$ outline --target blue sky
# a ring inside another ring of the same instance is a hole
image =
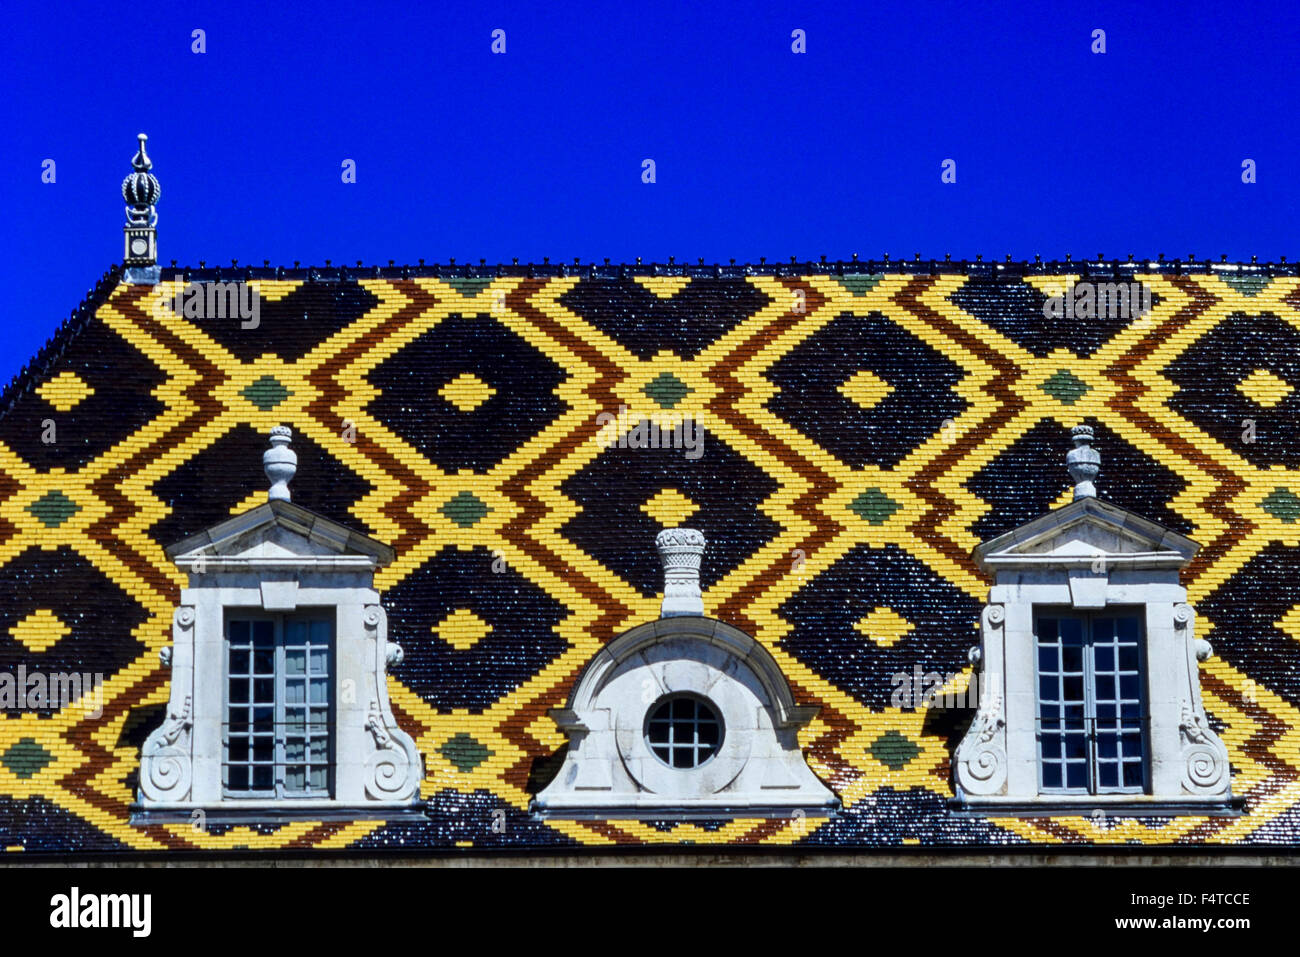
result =
[[[122,252],[120,183],[142,130],[164,191],[158,208],[160,260],[186,264],[367,262],[558,260],[773,260],[864,257],[1126,256],[1295,258],[1300,155],[1294,63],[1300,44],[1300,10],[1295,3],[704,3],[233,3],[214,4],[10,3],[1,32],[5,231],[0,236],[0,381],[7,382]],[[491,31],[506,30],[506,54],[491,54]],[[957,183],[941,183],[941,163],[956,159]],[[1257,183],[1241,183],[1241,163],[1256,160]],[[790,51],[795,28],[807,31],[807,53]],[[1106,30],[1106,54],[1090,52],[1094,29]],[[640,182],[645,158],[656,162],[657,183]],[[206,30],[206,53],[190,51],[195,28]],[[56,182],[41,183],[43,160],[55,159]],[[356,161],[357,183],[340,179],[344,159]]]

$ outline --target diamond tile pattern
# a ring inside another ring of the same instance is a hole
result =
[[[1154,309],[1140,320],[1044,318],[1045,291],[1078,275],[970,268],[911,273],[868,268],[857,274],[639,274],[442,276],[434,269],[251,280],[261,294],[260,326],[168,314],[166,304],[183,286],[106,283],[0,399],[0,673],[45,668],[103,674],[104,705],[0,711],[0,844],[48,851],[419,847],[711,843],[859,846],[1124,842],[1300,844],[1300,477],[1294,423],[1300,397],[1300,281],[1289,268],[1132,275],[1153,293]],[[914,668],[960,677],[988,585],[969,561],[972,546],[1058,504],[1069,485],[1062,461],[1069,427],[1084,421],[1098,430],[1102,496],[1193,537],[1203,546],[1183,579],[1216,654],[1201,666],[1206,705],[1229,746],[1244,816],[1134,820],[1104,832],[1084,818],[963,820],[948,812],[950,751],[970,714],[896,707],[890,678]],[[389,685],[396,714],[426,756],[427,823],[329,822],[198,832],[127,824],[143,734],[158,721],[169,677],[158,661],[183,580],[161,549],[255,502],[266,486],[259,460],[269,428],[291,425],[299,461],[294,500],[391,543],[398,557],[376,580],[406,655]],[[596,647],[657,611],[660,574],[652,540],[665,517],[684,516],[710,538],[703,569],[705,611],[750,633],[776,657],[800,702],[821,708],[801,740],[812,768],[842,796],[844,812],[799,834],[787,820],[537,822],[526,814],[530,797],[556,765],[562,741],[551,718]],[[624,414],[617,427],[699,425],[704,450],[610,446],[604,422]]]

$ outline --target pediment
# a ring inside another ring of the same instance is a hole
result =
[[[207,563],[292,565],[296,563],[313,564],[321,562],[382,566],[393,560],[394,554],[390,547],[305,508],[283,501],[270,501],[173,545],[165,551],[182,568]]]
[[[986,571],[996,566],[1031,565],[1060,562],[1068,564],[1093,560],[1103,555],[1121,564],[1131,561],[1182,567],[1194,556],[1199,546],[1188,538],[1126,510],[1095,498],[1085,498],[1045,514],[1014,530],[982,544],[975,550],[974,559]]]

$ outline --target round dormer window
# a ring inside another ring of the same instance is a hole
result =
[[[702,766],[720,749],[723,738],[723,723],[718,713],[707,700],[691,695],[674,695],[660,700],[650,711],[646,723],[645,738],[650,751],[664,764],[675,769],[693,769]]]

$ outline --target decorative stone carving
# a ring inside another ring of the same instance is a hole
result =
[[[1083,498],[1096,497],[1097,492],[1094,482],[1100,470],[1100,453],[1090,446],[1095,437],[1091,426],[1082,425],[1072,428],[1072,437],[1076,447],[1067,454],[1067,470],[1076,483],[1073,497],[1076,501]]]
[[[981,706],[954,754],[954,770],[958,786],[972,795],[990,795],[1005,792],[1007,773],[1006,722],[1000,685],[1002,675],[982,667],[985,657],[983,647],[972,648],[969,656],[978,673],[982,673],[983,679],[979,684]],[[987,605],[983,615],[983,634],[986,640],[991,633],[1000,629],[1005,621],[1005,608],[1001,605]]]
[[[272,484],[268,492],[268,499],[287,501],[291,499],[288,484],[296,473],[297,459],[296,453],[288,446],[292,436],[291,429],[285,426],[276,426],[271,430],[270,439],[272,447],[263,453],[263,463],[265,474]]]
[[[1195,637],[1195,612],[1186,603],[1174,607],[1175,626],[1187,649],[1187,666],[1189,678],[1181,703],[1179,727],[1181,747],[1182,788],[1186,793],[1199,795],[1226,796],[1230,790],[1230,762],[1226,746],[1210,727],[1201,700],[1197,661],[1207,659],[1211,651],[1209,643]]]
[[[381,605],[369,605],[364,612],[363,619],[368,637],[374,648],[373,690],[365,721],[370,750],[365,759],[365,789],[368,796],[378,800],[407,800],[417,795],[422,771],[419,753],[412,739],[397,727],[391,711],[387,691],[387,665],[399,662],[403,656],[399,645],[387,641],[387,615]]]
[[[193,708],[192,674],[173,674],[167,716],[162,725],[150,734],[142,749],[140,779],[141,792],[147,799],[158,802],[182,801],[189,795],[192,785],[192,748]],[[172,667],[175,647],[192,647],[192,632],[195,619],[193,606],[180,606],[173,615],[173,644],[162,649],[159,654],[164,667]]]
[[[674,528],[662,530],[656,538],[656,546],[663,565],[665,580],[664,596],[661,607],[661,617],[703,615],[703,605],[699,579],[700,566],[706,542],[704,536],[699,531],[686,528]]]

